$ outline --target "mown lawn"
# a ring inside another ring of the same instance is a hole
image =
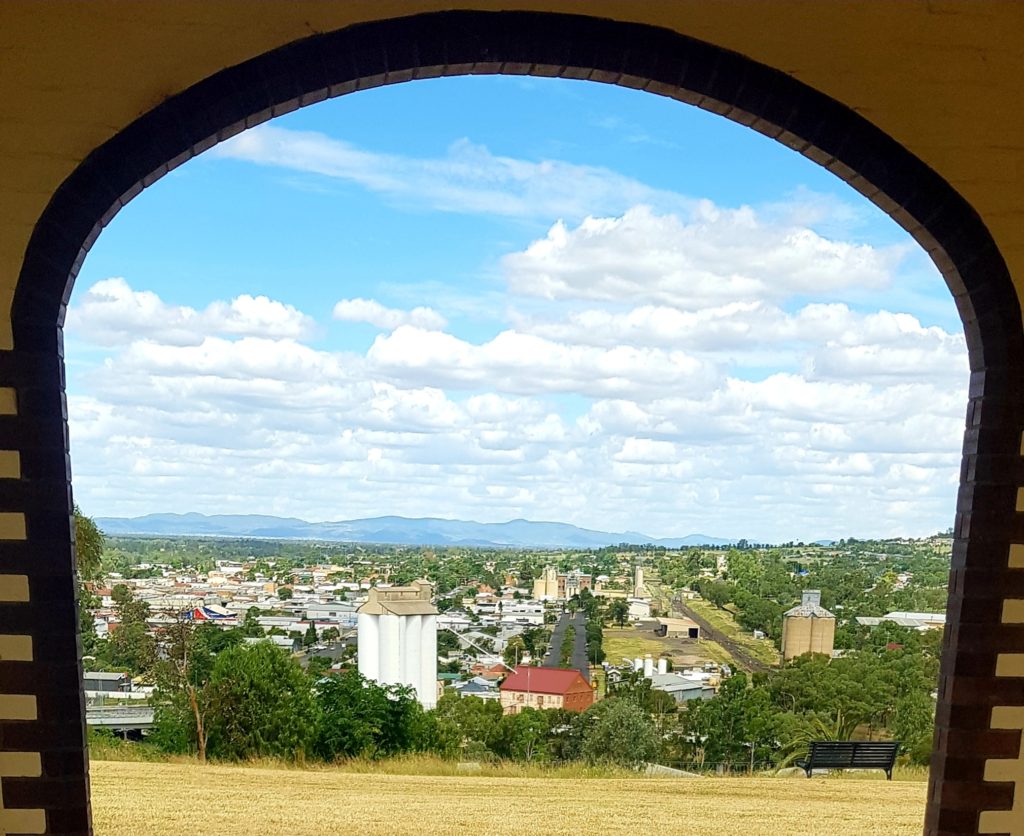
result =
[[[266,836],[310,836],[333,833],[438,835],[463,834],[632,834],[643,832],[685,833],[701,836],[741,833],[751,836],[884,836],[910,836],[921,832],[926,792],[926,783],[796,777],[668,779],[640,778],[561,778],[411,775],[354,772],[336,769],[293,769],[198,765],[194,763],[98,762],[91,767],[94,818],[97,836],[177,836],[198,831]]]

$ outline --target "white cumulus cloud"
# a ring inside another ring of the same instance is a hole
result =
[[[508,285],[514,293],[551,300],[643,301],[690,311],[741,301],[782,299],[797,294],[825,294],[850,287],[885,288],[906,247],[879,248],[824,238],[807,227],[779,225],[762,220],[753,208],[724,209],[702,200],[688,217],[657,213],[645,206],[636,206],[617,217],[587,217],[573,229],[560,220],[524,251],[505,256],[503,264]]]
[[[78,332],[96,344],[109,346],[125,344],[137,339],[147,339],[170,345],[200,345],[207,334],[297,338],[307,336],[313,328],[313,320],[292,306],[261,296],[241,295],[229,301],[214,301],[201,311],[187,306],[168,304],[151,291],[135,291],[124,278],[114,277],[95,282],[68,312],[67,320],[69,331]]]
[[[367,354],[368,367],[371,371],[408,384],[414,381],[442,387],[473,389],[488,386],[503,392],[518,394],[561,392],[597,397],[631,394],[644,399],[673,386],[692,391],[710,384],[716,375],[713,367],[682,352],[623,345],[605,348],[556,342],[516,331],[504,331],[485,343],[474,344],[449,334],[402,326],[390,334],[378,336]]]
[[[333,308],[333,316],[336,320],[368,323],[379,329],[392,331],[403,325],[409,325],[428,330],[441,330],[447,325],[447,320],[439,313],[428,307],[417,307],[408,311],[386,307],[375,300],[359,298],[338,301]]]

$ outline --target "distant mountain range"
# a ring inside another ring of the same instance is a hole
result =
[[[623,543],[635,545],[651,544],[672,548],[700,545],[733,545],[738,541],[695,534],[677,538],[653,538],[637,532],[612,533],[586,529],[563,523],[537,522],[519,519],[503,523],[481,523],[470,521],[391,516],[330,522],[311,523],[300,519],[258,515],[209,515],[188,513],[184,514],[154,514],[133,518],[96,518],[96,523],[107,535],[145,535],[246,537],[408,545],[436,545],[519,548],[596,548]]]

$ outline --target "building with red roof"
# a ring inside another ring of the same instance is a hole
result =
[[[527,707],[540,709],[563,708],[570,711],[582,712],[594,703],[594,691],[578,669],[547,668],[521,665],[500,684],[500,698],[504,714],[515,714]]]
[[[492,665],[488,665],[481,663],[475,663],[470,669],[470,674],[494,681],[501,679],[505,674],[507,670],[506,666],[500,663]]]

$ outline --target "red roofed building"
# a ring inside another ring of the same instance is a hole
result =
[[[505,674],[507,670],[506,666],[500,663],[489,666],[481,663],[476,663],[470,669],[470,674],[494,681],[502,678]]]
[[[505,714],[515,714],[527,707],[538,709],[563,708],[570,711],[582,712],[594,703],[594,692],[579,670],[525,666],[521,665],[503,681],[500,687],[501,705]]]

